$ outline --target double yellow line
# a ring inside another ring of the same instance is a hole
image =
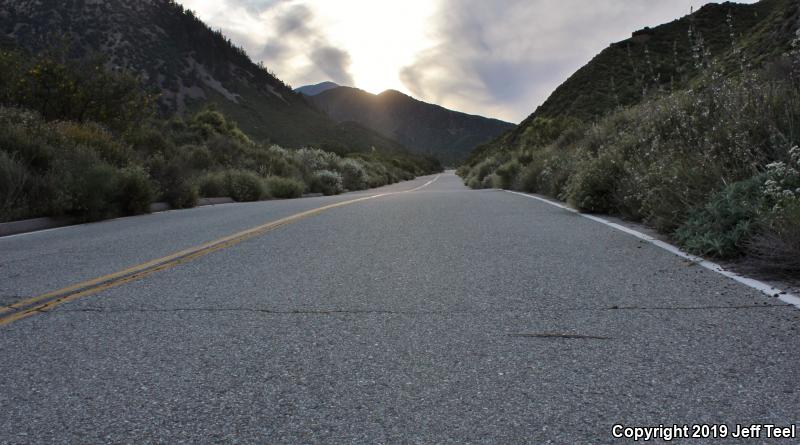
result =
[[[222,249],[236,245],[246,240],[274,230],[304,218],[318,214],[331,209],[386,196],[417,191],[437,181],[441,175],[437,175],[435,178],[416,188],[400,192],[390,192],[353,199],[319,207],[245,230],[219,239],[134,266],[124,270],[96,278],[20,301],[5,307],[0,307],[0,327],[42,312],[46,312],[64,303],[101,292],[108,289],[141,279],[154,273],[172,268]]]
[[[149,261],[123,270],[20,301],[8,306],[0,308],[0,327],[42,312],[46,312],[62,304],[143,278],[154,273],[172,268],[222,249],[226,248],[300,220],[328,210],[393,194],[385,193],[340,202],[320,207],[299,213],[240,232],[194,247],[177,252],[167,256]],[[415,191],[432,183],[439,177],[422,186],[406,192]]]

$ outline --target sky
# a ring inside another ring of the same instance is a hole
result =
[[[668,22],[683,16],[709,1],[695,0],[182,0],[183,4],[213,28],[220,29],[235,43],[245,49],[254,61],[263,63],[281,79],[294,87],[331,80],[342,85],[354,86],[376,94],[388,89],[399,90],[418,99],[468,113],[493,117],[517,123],[534,111],[558,85],[610,44],[628,38],[635,30]]]

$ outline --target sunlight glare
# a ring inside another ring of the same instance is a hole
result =
[[[407,0],[403,2],[384,2],[357,0],[347,0],[329,1],[321,0],[314,2],[314,6],[327,21],[326,33],[334,44],[347,49],[352,59],[351,71],[357,87],[376,94],[388,89],[405,90],[399,78],[399,73],[403,67],[413,62],[414,57],[417,53],[430,45],[430,37],[426,30],[426,23],[436,11],[436,2],[428,0]]]

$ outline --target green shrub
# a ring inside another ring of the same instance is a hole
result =
[[[338,173],[328,170],[323,170],[313,173],[311,185],[311,191],[317,193],[322,193],[325,195],[335,195],[341,193],[343,190],[342,177]]]
[[[292,159],[301,171],[304,181],[311,184],[317,171],[326,171],[335,169],[338,158],[334,153],[328,152],[322,150],[310,148],[303,148],[292,152]]]
[[[686,249],[695,254],[726,258],[737,256],[741,254],[747,241],[753,233],[757,226],[764,207],[764,198],[762,192],[763,177],[756,177],[749,180],[735,183],[712,195],[709,200],[703,207],[693,210],[686,221],[675,233],[675,237]]]
[[[189,180],[184,179],[170,184],[170,186],[164,193],[164,197],[170,206],[176,209],[191,208],[196,206],[199,198],[199,192],[197,186]]]
[[[344,188],[351,191],[362,190],[367,187],[367,173],[364,167],[359,161],[352,159],[343,159],[338,164],[337,169],[341,174]]]
[[[367,184],[369,188],[376,188],[384,186],[388,184],[388,180],[386,174],[374,173],[370,173],[367,177]]]
[[[28,186],[31,180],[31,174],[23,163],[4,152],[0,150],[0,222],[12,220],[19,216],[24,214],[26,210],[26,191],[30,189]]]
[[[539,190],[538,182],[542,171],[542,165],[538,163],[531,163],[520,169],[516,182],[516,187],[518,190],[530,193],[537,193]]]
[[[129,167],[121,172],[119,179],[119,200],[121,211],[125,214],[130,215],[141,214],[150,212],[150,206],[155,197],[155,192],[150,179],[146,172],[140,167]]]
[[[199,195],[206,198],[219,197],[226,197],[228,193],[225,177],[223,173],[208,173],[199,179],[198,184]]]
[[[584,154],[587,158],[580,162],[576,173],[571,177],[567,187],[567,195],[569,203],[581,211],[596,213],[607,213],[615,211],[617,208],[615,199],[617,182],[622,173],[621,165],[610,156],[591,157]]]
[[[478,164],[473,168],[472,175],[477,178],[478,182],[483,183],[485,178],[489,175],[494,172],[497,167],[498,163],[494,157],[489,157],[483,161]]]
[[[487,176],[486,176],[481,183],[481,188],[487,189],[490,188],[497,188],[500,182],[500,177],[495,174],[491,174]]]
[[[93,221],[113,216],[119,213],[119,208],[117,200],[119,187],[119,171],[85,153],[78,153],[76,157],[62,166],[60,181],[63,195],[61,199],[65,200],[65,211],[69,214],[83,220]]]
[[[4,151],[25,165],[33,172],[44,172],[51,168],[52,163],[59,153],[57,147],[60,142],[52,128],[44,123],[40,116],[34,113],[17,109],[0,107],[0,151]]]
[[[555,149],[545,152],[542,163],[543,167],[538,179],[538,188],[539,192],[559,199],[566,200],[566,192],[569,181],[576,168],[576,156],[574,150],[560,149],[556,146]]]
[[[478,179],[476,176],[470,176],[467,181],[467,186],[472,189],[480,189],[482,188],[482,184]]]
[[[193,169],[200,170],[210,170],[216,163],[214,157],[208,147],[204,146],[193,146],[189,145],[187,146],[182,146],[179,150],[188,154],[189,161]]]
[[[60,121],[51,124],[53,128],[63,141],[62,146],[66,144],[72,147],[82,146],[87,147],[96,153],[101,160],[113,166],[120,168],[129,164],[133,158],[133,153],[128,146],[123,144],[116,140],[111,132],[97,124]]]
[[[512,160],[502,165],[495,170],[495,174],[498,179],[494,185],[495,188],[510,189],[514,186],[521,168],[520,163],[516,160]]]
[[[749,264],[764,272],[781,277],[797,279],[800,275],[800,202],[796,202],[778,210],[770,215],[768,219],[759,227],[751,239],[745,243],[744,250],[748,256]]]
[[[303,183],[295,179],[279,177],[268,177],[265,182],[270,195],[274,198],[281,199],[287,199],[298,198],[302,196],[305,188]]]
[[[234,171],[225,172],[225,179],[228,196],[239,202],[257,201],[265,197],[266,193],[264,188],[264,184],[259,176],[254,173],[245,171]]]

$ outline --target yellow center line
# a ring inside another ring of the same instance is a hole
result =
[[[153,260],[116,272],[82,282],[16,302],[0,309],[0,314],[9,314],[0,316],[0,327],[38,313],[48,311],[62,304],[85,296],[92,295],[117,286],[138,280],[157,272],[169,269],[219,250],[233,246],[246,240],[263,234],[308,217],[313,216],[328,210],[352,204],[395,194],[414,192],[428,186],[440,178],[438,176],[421,186],[410,190],[372,195],[331,204],[305,211],[261,225]]]

